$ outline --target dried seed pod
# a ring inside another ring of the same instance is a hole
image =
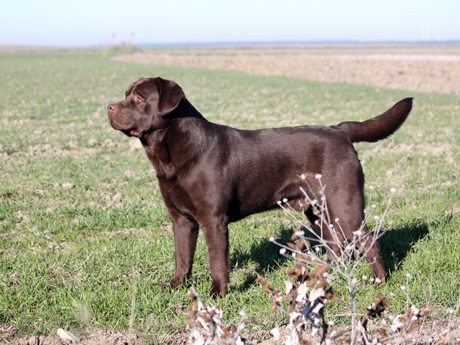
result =
[[[330,286],[325,292],[325,298],[328,300],[333,301],[337,301],[339,298],[333,294],[332,286]]]
[[[292,249],[296,249],[296,247],[294,243],[289,242],[288,241],[287,246]]]
[[[316,284],[315,283],[315,288],[319,288],[320,289],[325,287],[329,284],[327,282],[323,277],[322,279],[318,280]]]
[[[190,292],[185,296],[191,299],[196,299],[197,297],[195,293],[191,292]]]
[[[221,338],[223,339],[227,338],[227,337],[229,334],[229,330],[223,326],[221,324],[219,327],[223,334],[222,334]]]

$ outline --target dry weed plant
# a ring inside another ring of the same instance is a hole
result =
[[[420,309],[413,306],[407,310],[406,315],[400,315],[395,318],[391,327],[392,336],[383,331],[369,336],[367,327],[369,319],[382,318],[382,324],[387,325],[384,313],[388,306],[386,297],[380,295],[362,315],[357,312],[357,296],[358,269],[363,263],[367,254],[364,243],[375,243],[384,233],[383,224],[392,202],[391,195],[382,216],[374,215],[375,228],[365,234],[363,228],[372,215],[375,205],[369,207],[372,212],[367,212],[362,226],[354,232],[352,240],[340,241],[339,238],[347,238],[340,225],[340,220],[335,218],[336,228],[332,223],[327,207],[325,187],[321,182],[322,175],[318,174],[314,177],[319,180],[320,188],[318,194],[320,200],[314,199],[310,195],[315,195],[307,184],[310,193],[301,188],[306,199],[313,209],[314,214],[319,218],[315,223],[318,229],[316,232],[307,222],[302,222],[300,228],[294,229],[291,238],[294,242],[285,245],[278,243],[274,237],[270,237],[271,241],[281,247],[280,253],[293,260],[294,268],[282,270],[290,276],[291,281],[286,281],[286,296],[280,296],[279,290],[272,290],[265,278],[261,276],[256,280],[266,287],[265,291],[273,301],[273,311],[279,310],[289,315],[288,335],[283,344],[288,345],[312,343],[302,337],[303,330],[310,326],[312,330],[310,339],[314,339],[320,329],[323,331],[319,338],[319,343],[331,344],[338,337],[351,331],[350,344],[361,344],[402,343],[406,335],[413,327],[430,314],[430,310],[423,305]],[[332,293],[332,284],[341,282],[335,277],[341,277],[345,284],[349,295],[351,312],[345,316],[351,317],[351,329],[338,333],[332,330],[333,323],[326,323],[323,313],[326,301],[335,301],[339,299]],[[339,252],[332,250],[331,244],[322,237],[323,227],[327,225],[334,238],[334,244],[339,246]],[[279,206],[295,219],[294,211],[286,200],[279,201]],[[328,254],[322,259],[319,254],[322,248],[326,249]],[[289,303],[288,312],[283,308],[281,303]],[[370,278],[370,283],[380,283],[379,279]],[[276,328],[271,332],[276,337],[280,333]],[[371,205],[373,187],[369,186],[371,194],[369,201]],[[315,241],[319,244],[312,248],[310,241]],[[395,193],[395,189],[391,188],[391,194]],[[369,278],[363,275],[363,281]],[[306,181],[305,175],[301,178]]]
[[[186,328],[192,331],[189,338],[190,344],[197,345],[245,345],[245,340],[241,337],[241,332],[249,322],[245,320],[246,316],[244,312],[241,312],[242,320],[238,325],[233,324],[229,325],[225,325],[222,321],[223,310],[218,306],[209,303],[209,306],[205,306],[192,286],[187,297],[195,301],[184,310],[180,304],[176,310],[176,313],[186,315]]]
[[[308,183],[305,175],[300,176],[305,183],[308,191],[301,187],[302,192],[313,211],[318,218],[315,223],[317,231],[307,222],[302,222],[300,227],[294,232],[292,239],[297,242],[306,243],[303,247],[307,248],[305,260],[301,250],[292,245],[284,246],[271,237],[271,241],[282,247],[280,253],[286,256],[286,250],[290,250],[298,265],[302,265],[308,269],[312,263],[320,262],[319,252],[322,247],[328,251],[327,261],[322,264],[332,271],[332,277],[340,276],[346,283],[346,287],[349,293],[351,310],[351,340],[353,344],[359,335],[361,329],[358,325],[357,312],[356,290],[358,281],[357,276],[357,270],[362,265],[367,253],[366,248],[370,248],[384,233],[383,224],[391,203],[391,195],[382,216],[374,215],[375,225],[373,230],[365,233],[363,229],[375,210],[375,205],[370,206],[371,212],[365,211],[366,216],[360,228],[353,232],[353,240],[340,241],[340,238],[348,238],[341,227],[339,219],[333,219],[338,226],[334,226],[327,207],[326,189],[321,180],[321,173],[314,176],[319,182],[319,191],[314,191]],[[294,219],[296,218],[288,200],[278,201],[279,206]],[[333,243],[325,240],[322,235],[326,226],[334,239]],[[315,246],[314,251],[310,250],[310,241],[315,241],[319,244]],[[371,205],[373,186],[369,186],[370,192],[369,204]],[[371,278],[370,283],[380,283],[380,279]],[[339,251],[332,250],[332,245],[339,246]],[[312,195],[317,195],[317,198],[312,198]],[[393,187],[391,193],[396,192]]]
[[[382,326],[386,326],[387,322],[384,313],[388,306],[386,297],[379,295],[363,313],[357,313],[357,298],[358,269],[363,263],[367,254],[362,244],[368,241],[377,241],[384,233],[383,223],[391,204],[391,195],[382,216],[374,216],[375,228],[365,235],[363,228],[375,209],[375,205],[370,206],[371,212],[366,212],[366,218],[361,227],[354,232],[353,239],[343,242],[339,241],[339,237],[346,238],[338,219],[334,220],[338,227],[333,226],[328,212],[325,188],[321,182],[321,174],[316,174],[320,184],[319,200],[311,198],[305,189],[300,188],[319,219],[316,224],[319,229],[315,231],[307,222],[301,222],[300,226],[294,229],[291,237],[292,243],[281,244],[272,236],[269,240],[281,247],[280,254],[292,260],[294,267],[281,269],[291,278],[285,281],[285,294],[277,289],[273,289],[265,277],[259,274],[256,281],[264,287],[264,291],[272,301],[272,313],[281,312],[288,317],[289,322],[286,328],[287,333],[282,345],[303,345],[315,343],[333,344],[341,335],[350,334],[350,344],[402,344],[406,342],[406,337],[414,328],[430,314],[431,310],[424,305],[420,308],[409,306],[410,299],[406,291],[408,311],[392,319],[391,326],[371,334],[368,329],[369,320],[380,318]],[[225,326],[222,322],[222,310],[217,306],[205,307],[193,288],[187,296],[195,301],[185,310],[180,305],[176,312],[186,315],[187,328],[191,330],[190,343],[196,345],[231,344],[245,344],[240,332],[248,322],[243,319],[238,325]],[[333,294],[332,284],[346,284],[350,300],[350,313],[330,316],[337,318],[345,316],[351,318],[351,326],[344,331],[339,332],[333,329],[333,322],[326,322],[324,315],[325,307],[328,301],[337,301],[338,297]],[[323,224],[328,224],[329,230],[336,240],[335,244],[339,246],[341,252],[334,252],[331,248],[331,243],[321,237]],[[287,199],[278,202],[279,206],[291,216],[297,219]],[[276,341],[280,340],[280,331],[278,326],[269,332]],[[370,278],[369,283],[381,283],[378,279]],[[321,255],[321,248],[327,249],[327,255]],[[312,248],[310,241],[319,243]],[[309,335],[303,334],[310,328]],[[365,282],[368,277],[361,277]],[[396,192],[393,187],[390,193]],[[371,193],[374,188],[370,186]]]

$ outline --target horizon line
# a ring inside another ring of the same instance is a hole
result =
[[[424,40],[351,40],[294,40],[240,41],[236,41],[190,42],[137,43],[130,41],[124,41],[113,44],[109,43],[105,44],[87,45],[48,45],[26,44],[4,43],[0,41],[0,49],[8,47],[15,48],[53,48],[57,49],[68,48],[89,48],[114,47],[128,45],[133,45],[139,47],[177,47],[230,46],[240,45],[241,46],[248,46],[255,45],[259,46],[268,45],[309,45],[332,44],[330,45],[351,44],[363,45],[370,44],[392,44],[401,45],[405,44],[412,45],[416,44],[425,45],[460,44],[460,39],[456,40],[432,40],[428,41]]]

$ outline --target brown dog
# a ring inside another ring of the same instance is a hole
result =
[[[331,219],[340,219],[340,225],[346,237],[353,239],[353,233],[362,226],[364,219],[363,171],[352,143],[361,141],[374,142],[385,138],[395,132],[405,120],[412,108],[412,98],[406,98],[381,115],[363,122],[343,122],[336,126],[304,126],[255,130],[241,130],[208,122],[187,100],[181,87],[172,81],[159,78],[141,78],[130,86],[126,92],[126,99],[108,106],[108,114],[111,126],[129,136],[138,137],[156,171],[162,196],[172,220],[175,240],[175,273],[170,282],[171,287],[178,286],[191,277],[193,261],[199,227],[203,230],[208,251],[212,280],[211,294],[226,295],[229,278],[229,259],[228,224],[255,213],[277,207],[280,200],[284,200],[299,211],[304,211],[313,225],[316,219],[311,207],[304,210],[300,207],[305,197],[299,188],[304,183],[299,176],[303,173],[312,190],[319,190],[319,183],[314,174],[322,174],[322,184],[326,186],[327,204]],[[374,241],[363,244],[373,275],[384,281],[385,271],[381,260],[379,245]],[[326,240],[333,241],[333,237],[325,225],[322,233]],[[368,234],[368,229],[364,226],[363,232]],[[339,252],[336,244],[332,249]],[[345,240],[344,236],[339,236],[339,240]]]

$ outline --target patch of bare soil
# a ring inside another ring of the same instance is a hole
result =
[[[13,326],[3,325],[0,324],[0,344],[25,345],[68,345],[75,343],[86,345],[130,345],[153,344],[176,345],[187,344],[189,340],[189,333],[183,333],[158,335],[154,336],[146,334],[137,333],[133,331],[122,332],[96,329],[89,329],[85,330],[84,334],[79,335],[73,340],[64,340],[55,335],[25,337],[27,338],[15,337],[18,328]],[[447,319],[435,320],[423,323],[409,332],[398,336],[393,336],[387,333],[388,340],[384,343],[393,344],[460,344],[460,318],[445,318]],[[280,337],[277,341],[266,332],[255,334],[247,334],[247,344],[270,345],[281,344],[283,340],[288,336],[285,327],[280,327]],[[334,344],[341,345],[349,344],[351,331],[349,327],[335,327],[331,333],[337,337],[333,340]],[[368,334],[372,334],[380,332],[384,329],[388,330],[389,327],[373,321],[369,328]],[[316,343],[320,338],[310,339]],[[263,338],[267,340],[256,340]]]
[[[363,45],[339,45],[333,46],[316,45],[312,46],[291,46],[241,47],[216,49],[208,48],[158,50],[139,52],[134,54],[115,57],[114,60],[149,64],[194,67],[218,70],[230,70],[262,75],[274,75],[295,77],[324,82],[352,83],[423,92],[434,92],[460,94],[460,46],[427,46]]]

